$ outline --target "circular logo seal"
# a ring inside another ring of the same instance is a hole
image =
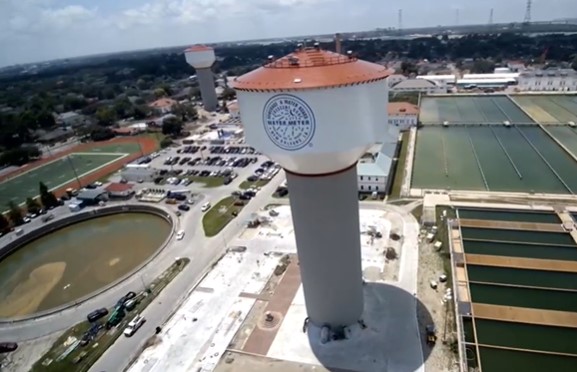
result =
[[[266,104],[263,111],[263,120],[264,128],[268,136],[275,145],[282,149],[289,151],[295,151],[301,149],[309,144],[314,135],[316,126],[314,115],[310,107],[301,99],[295,96],[284,94],[271,97]]]

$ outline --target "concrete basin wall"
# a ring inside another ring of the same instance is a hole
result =
[[[0,318],[0,324],[36,319],[60,312],[66,309],[80,304],[99,295],[135,274],[155,259],[158,254],[164,249],[171,239],[175,231],[174,216],[167,211],[156,206],[144,204],[125,204],[111,206],[101,207],[79,212],[47,223],[28,232],[8,243],[4,246],[0,248],[0,260],[5,258],[15,251],[27,244],[45,235],[68,226],[84,221],[96,218],[115,214],[126,213],[147,213],[156,215],[164,219],[172,226],[170,234],[160,247],[147,259],[133,270],[117,280],[102,288],[70,303],[44,311],[20,317],[6,319]]]

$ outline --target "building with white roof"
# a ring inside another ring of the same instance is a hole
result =
[[[420,79],[422,79],[431,81],[435,82],[441,86],[454,85],[457,79],[456,75],[420,75],[415,78]]]
[[[522,72],[519,77],[519,81],[518,90],[523,91],[577,91],[577,71],[570,69],[550,69],[546,70],[539,70]]]
[[[429,80],[425,79],[408,79],[398,83],[391,88],[391,92],[419,92],[427,94],[442,93],[446,93],[447,91],[446,87],[441,86],[439,83]]]
[[[384,142],[374,161],[366,162],[359,162],[357,165],[357,174],[358,192],[371,193],[376,192],[383,195],[387,190],[392,162],[395,152],[397,144],[396,142]]]

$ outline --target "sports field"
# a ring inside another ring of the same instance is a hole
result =
[[[577,124],[577,96],[573,95],[534,95],[528,96],[516,95],[510,97],[516,102],[535,120],[542,124],[567,124],[571,121]]]
[[[442,124],[447,121],[450,124],[502,124],[505,120],[513,124],[535,123],[506,96],[460,96],[458,97],[424,97],[421,102],[420,113],[420,122],[423,124]]]
[[[412,181],[412,188],[517,192],[577,194],[577,162],[559,146],[538,126],[519,126],[505,127],[501,125],[473,126],[463,125],[446,127],[436,126],[426,126],[418,130]]]
[[[93,152],[91,153],[74,153],[59,159],[53,161],[0,183],[0,206],[4,207],[11,201],[18,203],[24,202],[27,197],[36,197],[39,193],[39,182],[43,182],[51,189],[61,187],[75,181],[76,175],[82,177],[100,168],[116,161],[128,155],[127,153],[101,153]]]
[[[47,153],[48,157],[21,167],[0,179],[0,208],[4,207],[12,200],[17,203],[23,203],[27,197],[36,197],[39,193],[39,181],[44,183],[57,194],[62,194],[65,188],[79,188],[77,177],[81,180],[81,185],[84,186],[116,171],[124,164],[134,160],[145,154],[149,154],[157,150],[158,145],[155,139],[148,136],[140,137],[123,137],[104,142],[80,144],[72,149],[54,154]]]

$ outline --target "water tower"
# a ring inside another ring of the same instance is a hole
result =
[[[232,85],[236,90],[247,142],[280,164],[286,170],[292,215],[307,313],[311,322],[318,326],[345,326],[357,322],[361,317],[364,306],[360,243],[358,191],[356,165],[358,160],[375,142],[385,140],[387,135],[387,86],[385,80],[390,73],[385,67],[357,59],[349,52],[345,55],[322,50],[316,45],[311,48],[299,47],[295,52],[279,59],[270,56],[268,62],[259,68],[235,79]]]
[[[195,68],[198,81],[201,93],[204,109],[207,111],[214,111],[218,105],[218,100],[216,94],[213,74],[211,68],[215,61],[215,56],[214,49],[210,47],[201,45],[196,45],[185,50],[185,55],[187,63],[191,65]]]

